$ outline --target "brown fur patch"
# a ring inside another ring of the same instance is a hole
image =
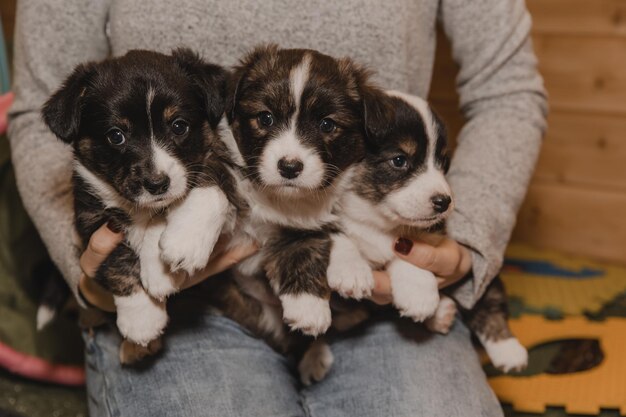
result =
[[[345,57],[337,60],[337,64],[339,71],[345,78],[347,82],[346,84],[348,93],[353,100],[361,100],[361,92],[367,83],[371,73],[364,67],[355,63],[352,59]]]
[[[177,106],[168,106],[164,109],[163,114],[164,120],[168,121],[168,122],[172,120],[180,110]],[[208,125],[208,122],[205,123]]]
[[[399,144],[400,149],[404,152],[409,156],[414,156],[417,151],[417,145],[414,140],[408,139],[404,140],[402,140]]]

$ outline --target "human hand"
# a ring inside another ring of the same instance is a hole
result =
[[[420,268],[428,270],[437,276],[440,289],[456,283],[470,271],[472,266],[472,258],[469,250],[454,240],[447,237],[439,239],[429,240],[428,243],[420,241],[414,241],[404,238],[400,238],[395,242],[394,251],[398,257]],[[393,300],[389,275],[384,271],[374,271],[375,286],[372,292],[371,300],[378,304],[390,304]]]
[[[81,294],[88,302],[104,311],[113,312],[115,308],[112,294],[97,283],[93,278],[99,266],[123,239],[123,234],[111,230],[107,225],[103,225],[91,236],[88,246],[81,256],[80,265],[83,272],[80,278],[79,287]],[[188,278],[181,289],[192,287],[210,277],[228,269],[254,253],[259,249],[256,245],[245,245],[226,250],[227,241],[221,238],[216,245],[207,266]]]

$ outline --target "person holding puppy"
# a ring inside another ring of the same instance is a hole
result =
[[[438,275],[442,286],[454,285],[457,301],[469,308],[501,267],[503,254],[535,163],[545,125],[546,100],[529,37],[531,20],[522,0],[479,0],[400,1],[382,4],[373,0],[353,0],[331,3],[319,0],[222,2],[193,0],[152,2],[108,0],[97,2],[34,0],[18,4],[15,46],[15,102],[11,114],[10,139],[18,185],[26,207],[55,262],[76,294],[79,288],[91,304],[110,311],[110,295],[102,292],[89,277],[122,236],[104,227],[93,235],[87,250],[79,259],[75,249],[70,181],[71,149],[56,141],[40,119],[40,107],[75,65],[140,48],[167,52],[182,44],[198,51],[208,60],[230,66],[245,52],[260,42],[275,42],[284,47],[307,47],[335,56],[350,56],[374,70],[380,85],[424,97],[428,94],[434,58],[436,21],[441,21],[460,69],[457,83],[462,109],[468,120],[460,135],[448,178],[456,199],[456,208],[448,223],[449,237],[435,247],[422,242],[399,240],[396,245],[397,255]],[[373,321],[358,334],[332,341],[335,367],[324,381],[303,390],[297,383],[294,365],[230,320],[202,310],[201,290],[190,289],[173,301],[173,320],[165,353],[146,368],[121,368],[117,356],[118,332],[108,324],[85,334],[89,401],[91,415],[174,416],[266,416],[270,415],[359,416],[399,415],[458,416],[503,415],[498,402],[488,386],[465,327],[458,322],[448,336],[433,335],[388,317]],[[193,277],[192,284],[228,267],[255,251],[254,246],[225,252],[218,250],[202,276]],[[377,272],[374,302],[390,303],[389,277]]]

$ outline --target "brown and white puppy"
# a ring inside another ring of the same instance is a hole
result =
[[[121,57],[80,65],[43,107],[43,117],[50,129],[63,141],[74,146],[74,186],[76,227],[84,248],[95,230],[106,222],[124,231],[126,239],[113,250],[97,271],[95,280],[113,294],[117,312],[117,325],[124,338],[137,345],[146,346],[161,336],[168,320],[164,298],[177,291],[184,277],[206,266],[218,235],[233,224],[234,210],[230,201],[234,192],[234,179],[228,176],[228,153],[219,136],[218,127],[225,105],[228,73],[221,67],[204,62],[189,50],[179,49],[168,55],[147,51],[131,51]],[[122,350],[122,361],[137,359],[125,357]]]
[[[419,268],[397,257],[393,251],[394,241],[398,235],[416,239],[434,239],[445,232],[445,219],[452,212],[453,204],[451,190],[445,178],[449,163],[445,126],[424,100],[418,97],[391,91],[367,101],[365,123],[369,147],[365,159],[358,164],[349,186],[339,202],[342,228],[350,237],[374,269],[385,268],[390,276],[393,302],[402,315],[417,321],[426,321],[427,326],[434,330],[446,333],[453,321],[456,308],[451,298],[444,296],[440,298],[436,278],[431,272]],[[507,323],[506,296],[501,282],[497,279],[489,288],[485,295],[471,311],[464,312],[470,329],[478,336],[495,366],[506,371],[525,367],[528,353],[511,333]]]
[[[364,156],[363,108],[363,92],[369,88],[367,72],[348,59],[336,59],[312,50],[296,49],[281,49],[276,46],[265,46],[256,49],[243,59],[235,72],[229,123],[234,137],[229,146],[241,168],[240,189],[250,205],[247,230],[262,246],[261,252],[238,267],[243,276],[252,276],[264,271],[281,303],[283,318],[291,327],[309,335],[325,333],[332,321],[329,300],[332,287],[327,278],[328,267],[338,263],[350,264],[329,269],[348,271],[347,282],[353,277],[362,279],[357,287],[362,291],[354,296],[368,295],[374,283],[369,265],[360,257],[356,248],[337,226],[338,217],[333,209],[350,178],[352,166]],[[338,249],[349,256],[336,258],[331,254]]]
[[[445,219],[453,208],[451,192],[444,176],[449,164],[445,127],[425,101],[420,98],[397,92],[375,93],[365,99],[365,123],[368,140],[366,156],[356,167],[350,183],[338,203],[342,229],[354,242],[373,268],[388,270],[390,277],[394,303],[402,315],[424,322],[429,329],[446,334],[455,320],[456,305],[450,297],[444,295],[440,297],[434,275],[397,258],[392,249],[396,235],[431,240],[441,238],[445,230]],[[510,331],[507,321],[507,300],[502,282],[497,277],[488,287],[485,294],[472,309],[461,312],[465,322],[482,343],[494,365],[504,371],[519,370],[527,365],[527,352]],[[320,338],[309,344],[299,363],[300,379],[306,385],[324,378],[333,363],[333,354],[324,339]],[[348,317],[355,314],[363,320],[365,311],[351,306],[345,313]]]

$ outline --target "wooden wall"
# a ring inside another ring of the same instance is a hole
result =
[[[549,126],[536,173],[520,215],[513,239],[539,246],[626,264],[626,0],[526,0],[534,21],[532,37],[550,100]],[[449,57],[449,47],[441,36],[442,41],[439,50],[431,99],[452,127],[452,132],[458,132],[463,120],[458,112],[453,80],[456,67]]]

